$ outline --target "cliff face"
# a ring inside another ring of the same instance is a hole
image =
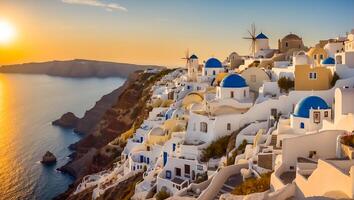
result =
[[[102,117],[96,116],[96,112],[94,108],[86,113],[84,118],[79,120],[78,127],[80,123],[86,126],[86,123],[90,123],[90,127],[88,131],[85,131],[85,137],[70,147],[77,151],[72,155],[73,160],[64,166],[60,168],[61,171],[70,173],[76,177],[77,181],[71,185],[67,192],[57,197],[57,199],[66,199],[73,191],[84,176],[90,174],[98,172],[109,168],[120,158],[120,154],[124,147],[125,143],[121,143],[114,148],[110,147],[109,143],[117,138],[123,133],[133,127],[138,127],[142,123],[143,119],[147,117],[150,110],[146,106],[147,100],[149,100],[151,95],[151,88],[155,82],[169,71],[165,70],[158,74],[148,74],[140,72],[136,72],[132,74],[124,85],[119,89],[119,93],[108,98],[115,99],[114,103],[110,106],[103,106],[98,110],[103,111]],[[99,119],[95,122],[91,122],[92,118]],[[96,103],[95,107],[99,107],[100,103]]]
[[[81,134],[87,135],[91,134],[94,130],[94,129],[97,124],[102,118],[106,111],[110,109],[111,107],[117,103],[117,100],[120,95],[128,88],[131,83],[135,81],[138,77],[138,73],[132,73],[128,78],[126,82],[120,87],[108,94],[103,96],[100,100],[96,102],[95,106],[90,109],[91,110],[86,111],[83,117],[84,118],[79,119],[75,127],[74,128],[74,132]],[[75,150],[75,146],[70,146],[73,147]]]
[[[131,177],[124,181],[113,187],[108,189],[103,195],[98,198],[98,200],[112,200],[116,199],[118,200],[129,199],[133,196],[134,192],[135,184],[143,179],[143,175],[144,174],[140,173],[136,175]],[[83,200],[92,199],[92,196],[93,188],[89,188],[75,195],[73,195],[67,198],[67,200]]]
[[[77,60],[63,61],[54,61],[38,63],[31,63],[12,65],[8,65],[0,67],[0,73],[13,73],[36,74],[44,74],[53,76],[70,77],[76,78],[95,77],[128,77],[132,73],[137,70],[143,70],[149,68],[146,66],[132,64],[108,62],[88,60],[76,59]],[[163,67],[157,66],[148,66],[154,68],[161,68]]]

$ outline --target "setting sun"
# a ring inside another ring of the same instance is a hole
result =
[[[6,21],[2,21],[1,19],[0,24],[0,44],[6,44],[12,41],[13,40],[16,33],[15,34],[15,29],[12,25],[12,24]]]

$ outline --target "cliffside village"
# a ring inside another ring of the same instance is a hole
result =
[[[195,54],[186,56],[186,67],[176,69],[165,76],[153,86],[149,104],[152,108],[149,116],[127,141],[120,160],[112,169],[85,177],[74,193],[74,195],[90,187],[94,187],[92,199],[97,199],[108,189],[138,173],[143,173],[143,180],[136,184],[133,199],[138,200],[160,198],[162,193],[171,199],[197,199],[201,200],[222,199],[304,199],[310,197],[341,199],[354,199],[354,193],[354,46],[354,29],[343,37],[322,40],[314,47],[306,47],[301,37],[295,34],[288,34],[278,41],[278,48],[269,47],[269,37],[264,33],[257,33],[253,39],[252,53],[246,56],[242,56],[233,51],[223,62],[217,58],[200,58]],[[263,180],[269,178],[269,187],[244,194],[239,189],[248,181]],[[148,70],[144,73],[158,73],[158,70]]]

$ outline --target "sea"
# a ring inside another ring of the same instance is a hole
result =
[[[70,111],[79,117],[83,116],[86,110],[90,109],[101,96],[109,93],[120,86],[125,82],[125,78],[66,78],[43,75],[5,74],[0,74],[0,199],[41,199],[45,200],[50,199],[63,192],[67,189],[68,185],[73,182],[73,177],[55,170],[69,161],[68,155],[72,152],[68,149],[69,145],[79,140],[80,136],[74,133],[69,129],[65,129],[51,125],[52,121],[57,119],[63,114]],[[57,164],[50,166],[44,166],[39,162],[46,151],[51,151],[57,158]]]

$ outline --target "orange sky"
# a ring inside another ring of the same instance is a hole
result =
[[[276,48],[278,39],[291,32],[298,34],[303,37],[306,46],[314,45],[318,40],[337,36],[344,33],[354,26],[354,14],[350,12],[345,12],[330,14],[331,6],[334,1],[326,0],[329,6],[320,8],[321,4],[310,1],[287,3],[286,7],[292,7],[292,10],[278,8],[284,5],[275,0],[266,2],[262,1],[251,3],[236,3],[232,1],[211,1],[207,4],[199,0],[191,1],[164,1],[156,0],[149,3],[135,0],[91,0],[103,4],[99,6],[78,3],[74,4],[67,3],[66,0],[0,0],[0,18],[9,21],[17,29],[17,37],[13,42],[7,45],[0,45],[0,65],[38,61],[65,60],[79,58],[143,64],[155,64],[172,66],[185,64],[180,58],[184,56],[184,52],[188,48],[203,60],[213,55],[223,61],[233,50],[242,55],[249,53],[249,42],[242,39],[247,33],[251,23],[255,22],[259,32],[263,31],[270,39],[271,47]],[[125,10],[113,10],[106,8],[104,2],[109,2],[124,6]],[[350,9],[354,1],[343,1],[342,4],[351,4],[346,6],[340,5],[343,9]],[[255,8],[253,4],[257,4],[257,8],[267,9],[267,16]],[[303,10],[301,16],[296,12],[298,5]],[[329,26],[330,21],[337,21]],[[278,15],[284,16],[279,19]]]

